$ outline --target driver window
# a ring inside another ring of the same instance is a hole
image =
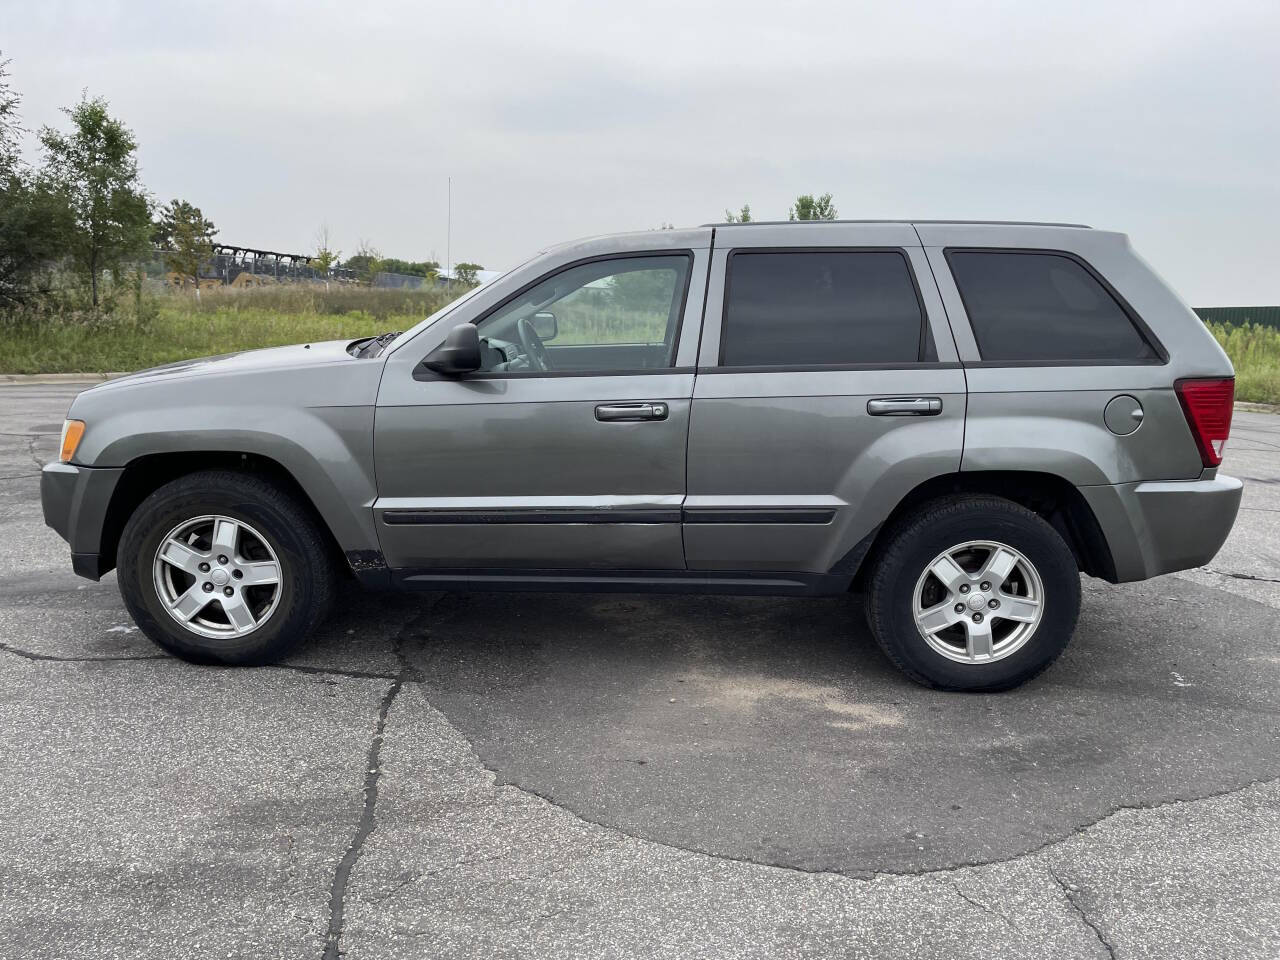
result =
[[[672,366],[690,262],[686,254],[615,258],[582,264],[546,278],[478,322],[483,362],[480,372],[500,374],[631,371]]]

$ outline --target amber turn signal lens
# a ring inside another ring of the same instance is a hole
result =
[[[64,423],[61,439],[60,461],[65,463],[70,461],[74,455],[85,430],[85,422],[78,420],[67,419]]]

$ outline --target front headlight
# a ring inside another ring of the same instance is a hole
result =
[[[60,461],[66,463],[71,461],[84,433],[85,427],[85,422],[80,420],[66,419],[62,428],[60,450]]]

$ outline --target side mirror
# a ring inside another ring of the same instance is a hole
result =
[[[456,375],[477,370],[482,366],[482,357],[477,327],[470,323],[464,323],[453,328],[448,334],[444,343],[431,352],[422,362],[427,368],[439,373],[449,375]]]
[[[545,342],[554,339],[558,333],[558,322],[555,314],[548,311],[543,311],[534,314],[532,318],[532,326],[539,339]]]

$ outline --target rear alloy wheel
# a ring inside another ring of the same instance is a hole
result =
[[[962,663],[987,663],[1010,656],[1030,640],[1042,619],[1044,590],[1039,574],[1027,558],[1010,545],[988,541],[968,541],[943,551],[928,565],[916,584],[914,616],[922,637],[939,654]]]
[[[1012,688],[1041,672],[1059,656],[1073,633],[1080,603],[1079,573],[1073,553],[1059,533],[1043,517],[1011,501],[988,495],[955,496],[925,504],[895,525],[874,562],[866,601],[869,626],[886,655],[912,679],[927,686],[953,690],[994,691]]]
[[[314,629],[327,612],[334,590],[335,570],[328,539],[309,508],[264,476],[228,471],[207,471],[184,476],[159,488],[140,504],[124,527],[117,552],[118,581],[123,599],[138,626],[163,649],[192,662],[237,665],[264,664],[283,658]]]

